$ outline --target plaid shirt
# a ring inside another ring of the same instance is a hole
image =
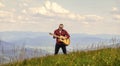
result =
[[[63,28],[61,32],[59,29],[56,29],[54,32],[55,35],[62,36],[67,36],[65,37],[70,38],[70,36],[68,32],[65,30]],[[56,43],[59,44],[60,42],[58,38],[56,38]]]

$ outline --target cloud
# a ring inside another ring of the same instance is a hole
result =
[[[58,13],[65,14],[70,12],[58,4],[54,2],[46,1],[45,4],[44,4],[46,9],[49,10],[54,11],[52,12]]]
[[[120,20],[120,15],[116,15],[118,14],[112,16],[115,18],[113,19]]]
[[[5,10],[0,11],[0,20],[1,18],[0,22],[10,22],[15,23],[13,22],[24,23],[34,23],[43,21],[44,22],[48,20],[52,20],[50,21],[53,22],[57,20],[62,20],[72,22],[80,22],[85,24],[89,24],[91,22],[97,22],[103,19],[103,17],[96,15],[90,14],[92,15],[82,15],[75,13],[72,12],[67,9],[66,9],[60,5],[55,2],[52,2],[48,0],[43,2],[43,4],[41,5],[34,6],[29,4],[33,2],[34,3],[38,2],[38,0],[34,1],[32,0],[28,1],[30,0],[22,0],[20,1],[19,2],[18,7],[21,9],[19,10],[16,8],[10,8],[13,10],[9,11],[5,11]]]
[[[113,7],[112,9],[113,13],[115,10],[115,12],[119,10],[118,9],[117,7]]]
[[[32,7],[25,11],[24,12],[28,11],[29,12],[33,14],[38,14],[50,17],[57,17],[70,20],[84,21],[93,21],[94,22],[99,21],[103,19],[103,17],[95,15],[82,15],[74,13],[64,8],[55,2],[47,1],[44,3],[45,4],[39,7]]]
[[[0,8],[3,7],[5,7],[5,5],[0,2]]]
[[[0,31],[25,31],[42,32],[50,32],[56,28],[58,28],[58,26],[61,22],[62,23],[65,25],[65,29],[66,29],[71,33],[86,33],[93,34],[106,33],[110,34],[115,33],[119,34],[120,33],[119,30],[120,8],[118,7],[113,7],[113,9],[111,11],[113,16],[115,20],[111,19],[111,16],[106,16],[102,14],[101,15],[103,16],[96,15],[101,13],[96,12],[94,12],[98,14],[90,14],[92,12],[88,11],[87,11],[89,14],[82,14],[82,15],[69,10],[56,2],[51,2],[54,0],[46,0],[48,1],[42,0],[14,0],[16,1],[10,0],[3,0],[4,4],[0,3],[3,6],[0,6]],[[77,9],[80,7],[74,7],[76,8],[70,7],[69,8]],[[109,19],[104,19],[104,17],[108,18]],[[117,20],[118,20],[118,22],[114,21]],[[83,9],[82,13],[84,11]],[[6,8],[1,8],[4,7]],[[8,6],[5,6],[6,5]],[[113,28],[110,28],[111,27]]]
[[[48,16],[60,16],[60,13],[63,17],[64,14],[68,14],[69,12],[69,11],[65,9],[61,6],[54,2],[47,1],[44,3],[45,4],[40,7],[32,7],[28,9],[34,14],[40,14]]]
[[[91,22],[97,21],[101,21],[99,20],[105,19],[103,17],[95,15],[85,15],[86,19],[84,20],[89,22],[90,20],[90,22],[93,21]]]
[[[28,20],[28,16],[23,15],[14,13],[14,11],[9,12],[11,11],[7,12],[9,11],[3,11],[5,10],[2,11],[1,9],[0,14],[0,23],[11,22],[9,23],[19,22],[17,23],[22,22],[26,22],[24,21]]]
[[[4,17],[8,15],[9,17],[10,13],[11,12],[1,11],[0,11],[0,17]]]
[[[86,15],[81,15],[77,13],[72,12],[69,10],[56,3],[57,2],[46,1],[40,5],[35,6],[37,5],[35,5],[33,6],[34,2],[35,4],[37,3],[35,2],[34,1],[32,5],[28,4],[29,1],[26,2],[19,2],[20,6],[19,4],[18,8],[13,9],[13,11],[6,11],[4,10],[0,12],[0,14],[3,14],[1,15],[0,16],[0,22],[1,22],[0,26],[1,26],[0,30],[3,31],[33,31],[38,32],[36,31],[46,32],[51,31],[55,29],[59,23],[63,23],[64,24],[66,29],[69,29],[69,32],[73,33],[86,32],[88,31],[89,34],[90,28],[91,25],[92,27],[94,22],[98,22],[103,19],[103,17],[96,15],[92,14]],[[90,23],[92,24],[89,24]],[[46,25],[48,26],[45,26]]]
[[[112,13],[115,14],[120,14],[120,9],[117,7],[113,7],[112,9]]]
[[[120,20],[120,9],[116,7],[113,7],[112,10],[112,15],[114,19],[119,20]]]
[[[20,3],[19,6],[22,7],[28,7],[28,4],[24,2],[25,3]]]
[[[71,22],[73,21],[71,20],[74,20],[78,22],[82,22],[81,23],[85,22],[85,25],[87,21],[88,23],[93,22],[98,22],[98,21],[100,22],[103,18],[103,17],[96,15],[90,14],[92,15],[88,14],[90,15],[82,15],[72,12],[69,10],[63,7],[55,2],[52,2],[48,0],[43,2],[41,5],[34,5],[32,4],[31,6],[31,3],[35,3],[39,1],[38,0],[32,1],[34,0],[21,0],[20,2],[19,0],[18,8],[20,8],[20,10],[14,7],[9,9],[11,9],[11,11],[4,11],[6,10],[1,11],[0,19],[1,17],[3,18],[4,16],[4,19],[1,19],[1,22],[27,22],[28,24],[28,20],[30,22],[38,22],[40,19],[44,21],[45,20],[47,19],[52,20],[50,19],[57,20],[55,19],[63,20],[67,20]],[[39,18],[39,19],[37,18],[38,16]]]
[[[3,22],[9,20],[7,19],[12,19],[10,18],[14,17],[12,13],[7,11],[2,11],[1,9],[0,14],[0,22]],[[9,22],[11,20],[7,21]]]

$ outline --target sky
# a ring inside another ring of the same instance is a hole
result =
[[[116,34],[120,35],[120,0],[0,0],[0,32],[9,31],[22,31],[41,32],[52,32],[56,29],[57,29],[59,24],[64,24],[64,28],[70,33],[78,33],[97,34]]]

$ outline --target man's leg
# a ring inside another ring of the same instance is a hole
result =
[[[59,53],[58,52],[60,48],[60,47],[57,43],[55,46],[55,54],[54,52],[55,55]]]
[[[63,43],[62,45],[62,50],[64,54],[67,54],[66,47]]]

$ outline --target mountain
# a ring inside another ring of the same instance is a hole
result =
[[[0,40],[0,63],[7,63],[11,61],[16,61],[14,60],[22,59],[22,60],[27,58],[38,57],[43,56],[47,54],[51,54],[45,50],[39,49],[30,48],[23,46],[21,46],[7,42]]]
[[[5,50],[9,50],[15,47],[15,44],[10,43],[5,41],[0,40],[0,50],[3,50],[1,49]]]
[[[41,47],[54,47],[55,43],[55,41],[56,40],[52,39],[52,36],[48,36],[50,35],[46,32],[29,32],[15,31],[12,31],[8,32],[0,32],[0,39],[7,42],[20,46],[23,46],[24,45],[29,48],[30,47],[34,48]],[[113,43],[111,42],[110,42],[112,38],[114,38],[118,40],[117,42],[120,43],[120,35],[104,34],[99,34],[95,35],[85,34],[79,33],[81,34],[70,34],[71,38],[71,45],[68,47],[76,49],[80,48],[84,48],[89,46],[93,44],[99,44],[101,42],[107,42],[109,44]]]
[[[15,31],[7,31],[5,32],[0,32],[0,40],[9,41],[14,41],[27,38],[34,38],[40,36],[49,35],[47,33],[41,32],[29,32]]]

